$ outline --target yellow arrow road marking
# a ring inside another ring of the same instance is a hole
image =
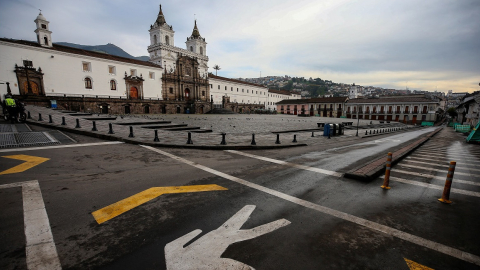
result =
[[[431,268],[428,267],[415,262],[404,258],[410,270],[433,270],[435,269]]]
[[[98,224],[105,222],[136,207],[164,194],[180,193],[201,192],[206,191],[225,190],[229,189],[216,185],[212,184],[213,185],[199,185],[189,186],[167,187],[153,187],[122,200],[98,210],[92,213]]]
[[[46,161],[50,160],[49,158],[45,158],[26,155],[13,155],[9,156],[2,156],[5,158],[15,159],[19,160],[26,161],[26,162],[9,169],[2,172],[0,172],[0,175],[18,173],[25,171]]]

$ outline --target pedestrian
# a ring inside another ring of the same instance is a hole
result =
[[[12,125],[14,122],[15,124],[16,112],[16,103],[12,96],[10,95],[6,95],[5,98],[5,103],[6,109],[11,120]]]

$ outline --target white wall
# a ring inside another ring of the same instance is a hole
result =
[[[162,81],[161,80],[162,72],[161,68],[152,67],[116,61],[74,54],[62,52],[46,48],[42,48],[0,41],[0,81],[9,81],[13,94],[19,94],[18,83],[15,72],[15,64],[23,67],[23,60],[28,60],[32,61],[35,68],[41,67],[43,74],[45,92],[47,96],[53,94],[105,95],[126,97],[126,86],[124,78],[125,71],[130,76],[130,69],[136,69],[138,77],[141,73],[145,81],[143,83],[143,93],[145,98],[161,98]],[[93,87],[92,89],[85,89],[84,80],[87,76],[91,78]],[[117,84],[117,91],[110,90],[110,79],[116,80]],[[89,62],[91,66],[91,71],[83,71],[82,62]],[[116,67],[116,75],[109,74],[108,66],[112,65]],[[155,73],[155,79],[149,79],[149,72]],[[6,91],[6,87],[0,87],[0,93],[3,95]]]

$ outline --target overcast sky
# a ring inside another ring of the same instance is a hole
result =
[[[240,1],[220,0],[193,1],[189,0],[158,1],[104,0],[0,0],[0,37],[17,39],[36,40],[34,22],[39,8],[50,23],[53,42],[69,42],[87,45],[115,44],[134,56],[146,55],[149,42],[149,27],[156,19],[160,3],[167,22],[174,27],[176,46],[184,48],[186,39],[192,32],[195,13],[200,33],[206,39],[210,67],[217,64],[222,68],[217,75],[235,78],[274,75],[300,76],[327,79],[339,82],[402,89],[413,89],[446,91],[451,89],[457,92],[480,90],[480,0],[326,0],[244,0]]]

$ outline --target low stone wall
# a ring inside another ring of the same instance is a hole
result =
[[[180,113],[201,114],[205,113],[211,109],[211,103],[203,101],[190,102],[186,101],[159,100],[145,99],[140,100],[113,98],[72,97],[52,96],[26,96],[16,95],[14,98],[28,105],[32,105],[44,107],[50,107],[51,100],[56,100],[58,109],[90,113],[119,114],[175,114]]]

